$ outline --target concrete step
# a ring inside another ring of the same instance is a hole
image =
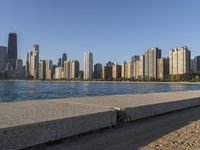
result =
[[[124,95],[106,96],[94,97],[74,98],[70,100],[71,102],[81,104],[89,104],[95,106],[102,106],[108,108],[112,108],[116,110],[117,112],[118,123],[122,122],[133,121],[135,120],[153,116],[158,115],[165,113],[179,110],[191,107],[200,105],[200,91],[181,91],[179,92],[168,92],[156,93],[136,94]]]
[[[116,111],[114,110],[99,106],[92,106],[85,104],[75,104],[65,101],[53,100],[44,101],[37,101],[2,103],[0,105],[0,150],[9,150],[25,148],[31,146],[52,141],[57,140],[75,135],[81,134],[96,130],[98,129],[111,127],[116,124]]]
[[[0,103],[0,148],[3,150],[26,148],[35,145],[45,143],[89,132],[104,128],[108,128],[126,122],[162,114],[169,112],[200,105],[200,91],[186,91],[182,92],[177,92],[155,93],[143,94],[125,95],[109,96],[91,97],[75,98],[51,100],[32,101]]]

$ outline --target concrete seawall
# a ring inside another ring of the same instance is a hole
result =
[[[200,91],[186,91],[182,92],[153,93],[145,94],[126,95],[110,96],[92,97],[74,98],[54,100],[30,101],[20,102],[0,103],[0,147],[4,150],[25,148],[31,146],[56,140],[104,128],[108,128],[117,125],[117,124],[144,118],[169,112],[200,105]]]

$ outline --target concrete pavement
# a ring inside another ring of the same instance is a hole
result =
[[[124,123],[158,115],[191,107],[200,106],[200,91],[184,91],[180,92],[152,93],[143,94],[121,95],[110,96],[90,97],[49,100],[16,102],[6,103],[0,103],[0,145],[1,149],[16,149],[23,148],[66,138],[105,128],[109,128]]]

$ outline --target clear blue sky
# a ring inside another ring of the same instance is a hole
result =
[[[108,60],[121,62],[125,60],[128,61],[132,55],[139,54],[143,54],[146,49],[152,47],[156,46],[162,49],[162,56],[168,56],[168,49],[187,45],[192,52],[192,56],[196,55],[200,55],[200,0],[0,0],[0,45],[7,45],[8,32],[16,32],[18,35],[18,48],[19,54],[24,61],[26,57],[26,52],[31,50],[33,44],[40,44],[40,59],[52,59],[55,64],[64,51],[67,53],[69,59],[76,59],[80,61],[82,65],[84,51],[92,51],[95,63],[99,62],[105,64]]]

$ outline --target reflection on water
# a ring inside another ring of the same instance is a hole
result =
[[[91,82],[38,82],[34,82],[10,81],[8,82],[0,82],[0,102],[18,101],[25,100],[45,99],[62,98],[72,97],[93,96],[111,95],[130,94],[139,93],[162,92],[177,91],[192,90],[200,90],[200,85],[198,84],[153,84],[155,83],[149,84],[140,84],[118,83],[105,83],[97,82],[99,83]]]
[[[174,89],[176,91],[180,91],[187,90],[189,86],[189,85],[186,84],[182,85],[184,84],[179,84],[175,86],[170,85],[172,86],[169,86],[173,92]]]

